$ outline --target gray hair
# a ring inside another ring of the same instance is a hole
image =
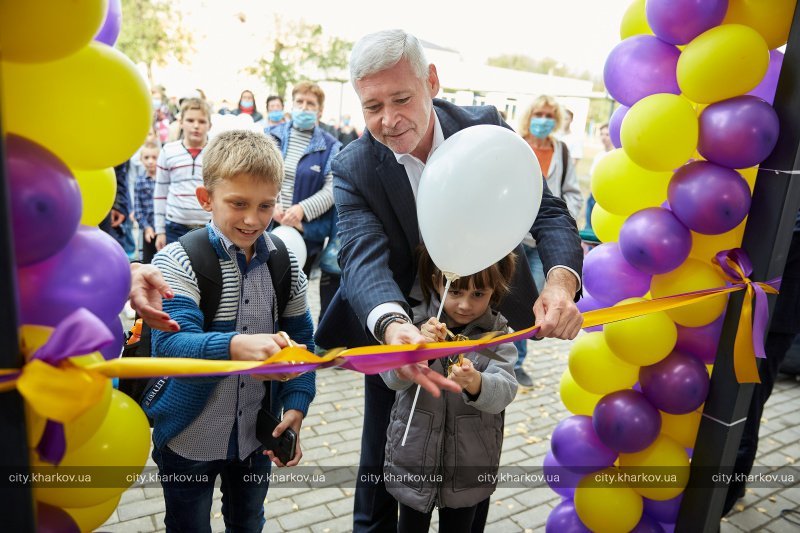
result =
[[[429,65],[420,41],[414,36],[400,29],[386,30],[366,35],[359,40],[354,46],[350,56],[350,73],[351,83],[365,77],[390,68],[403,59],[408,60],[416,75],[422,80],[428,77]]]

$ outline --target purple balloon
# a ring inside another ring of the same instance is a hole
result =
[[[592,418],[593,426],[598,437],[609,448],[620,453],[633,453],[643,450],[652,444],[658,436],[661,428],[661,416],[657,409],[648,401],[642,393],[631,390],[621,390],[606,395],[597,403]]]
[[[668,200],[676,217],[691,230],[703,234],[715,235],[727,232],[739,225],[748,214],[751,204],[751,195],[748,183],[737,171],[705,161],[696,161],[685,165],[677,170],[670,181],[668,188]]]
[[[43,260],[53,255],[65,247],[77,230],[81,216],[82,201],[78,185],[67,166],[59,159],[40,145],[14,134],[7,134],[6,139],[9,184],[15,259],[17,266],[27,266]]]
[[[692,240],[690,231],[672,212],[658,207],[641,209],[632,215],[624,222],[619,235],[619,248],[624,259],[635,268],[647,274],[654,275],[669,272],[681,265],[687,258],[691,249]]]
[[[770,104],[773,104],[784,56],[784,54],[777,50],[770,50],[770,60],[767,72],[759,85],[747,94],[761,98]]]
[[[113,47],[117,41],[121,28],[122,17],[120,0],[109,0],[106,19],[98,32],[93,39]]]
[[[672,524],[676,522],[683,496],[683,492],[681,494],[671,499],[659,501],[660,500],[652,500],[647,498],[643,498],[644,509],[644,513],[658,521],[664,523],[668,523]]]
[[[586,290],[583,296],[577,303],[577,307],[581,313],[586,313],[586,312],[602,308],[604,305],[589,294]],[[602,326],[595,326],[588,328],[583,328],[586,332],[602,331]]]
[[[592,533],[582,522],[578,516],[572,500],[565,500],[553,509],[548,516],[545,528],[545,533]]]
[[[687,327],[676,324],[678,333],[677,342],[674,350],[676,350],[696,356],[705,364],[714,364],[718,345],[722,330],[725,313],[713,322],[704,326],[698,327]]]
[[[646,15],[648,24],[656,36],[666,42],[675,45],[680,45],[688,43],[703,32],[720,24],[724,18],[728,7],[728,0],[648,0],[645,5]]]
[[[80,533],[80,529],[75,523],[73,519],[67,512],[60,508],[39,502],[37,502],[36,509],[36,521],[37,519],[36,529],[37,533]]]
[[[696,357],[679,351],[675,351],[658,363],[640,369],[639,377],[644,396],[658,409],[670,414],[685,414],[696,410],[707,398],[709,386],[709,377],[704,363]]]
[[[586,288],[596,300],[605,306],[611,306],[624,299],[643,296],[650,289],[651,276],[631,266],[625,259],[620,251],[618,243],[610,242],[595,247],[585,256],[583,272],[584,276],[583,281]]]
[[[125,332],[120,318],[118,316],[106,325],[114,336],[114,341],[99,350],[105,360],[111,360],[119,357],[124,344]]]
[[[607,58],[604,68],[604,79],[607,90],[612,97],[623,105],[631,106],[646,96],[659,93],[681,94],[676,75],[677,64],[680,53],[678,48],[650,35],[635,35],[624,40],[614,47]]]
[[[557,425],[552,434],[551,441],[552,454],[558,463],[564,467],[575,471],[586,473],[608,467],[613,464],[618,454],[603,444],[598,437],[593,427],[591,416],[576,415],[563,420]]]
[[[780,130],[779,118],[771,105],[756,96],[743,95],[711,104],[705,108],[699,118],[699,129],[698,152],[709,161],[729,168],[748,168],[759,164],[770,154],[776,145]]]
[[[609,122],[609,133],[612,143],[616,149],[622,147],[620,134],[622,122],[630,107],[622,105],[617,107],[611,116]]]
[[[65,317],[80,307],[86,308],[108,325],[117,317],[127,299],[130,288],[130,267],[126,254],[113,238],[95,227],[80,226],[75,235],[64,249],[46,260],[18,270],[18,280],[22,323],[43,325],[54,327]]]
[[[543,471],[546,481],[551,489],[563,497],[570,499],[574,497],[575,490],[578,484],[587,473],[581,472],[576,472],[567,468],[562,466],[554,457],[552,451],[548,451],[543,462]]]
[[[662,523],[660,524],[664,532],[665,533],[674,533],[675,529],[675,524]]]
[[[659,522],[650,517],[646,514],[643,513],[641,518],[637,525],[629,533],[664,533],[664,529],[662,527]]]

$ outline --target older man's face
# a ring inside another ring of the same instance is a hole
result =
[[[360,99],[367,128],[376,139],[396,153],[410,153],[424,160],[430,149],[430,143],[426,134],[432,126],[431,119],[432,99],[439,90],[439,82],[435,67],[431,64],[427,79],[421,79],[417,77],[408,61],[404,59],[387,69],[360,79],[355,82],[355,87]]]

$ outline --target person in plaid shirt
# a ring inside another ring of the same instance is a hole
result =
[[[135,217],[142,231],[142,263],[150,263],[156,252],[155,239],[153,196],[159,148],[155,142],[147,142],[140,151],[140,159],[145,171],[136,176],[135,189]]]

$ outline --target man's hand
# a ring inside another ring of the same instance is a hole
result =
[[[126,215],[115,209],[111,209],[111,226],[114,228],[118,227],[125,221]]]
[[[284,212],[283,219],[280,223],[283,225],[286,225],[294,227],[303,220],[304,216],[304,210],[300,204],[295,204],[289,208]]]
[[[166,331],[178,332],[180,328],[176,321],[170,319],[169,315],[162,310],[162,298],[174,298],[174,293],[164,279],[160,271],[155,266],[136,263],[131,263],[131,288],[129,296],[131,306],[151,328]]]
[[[153,241],[153,240],[156,236],[153,228],[152,227],[148,227],[144,229],[144,238],[145,242],[149,243]]]
[[[156,250],[159,251],[165,247],[166,245],[166,235],[162,233],[156,235]]]
[[[533,309],[536,323],[541,326],[536,338],[552,337],[562,339],[574,339],[580,330],[583,323],[583,317],[574,302],[574,295],[577,289],[577,280],[573,274],[565,269],[553,269],[548,277],[540,296],[534,304]]]
[[[289,467],[297,465],[303,456],[300,444],[300,431],[303,419],[303,414],[299,411],[290,409],[285,411],[282,420],[276,427],[272,434],[273,438],[278,438],[288,428],[292,428],[297,436],[295,452],[294,458],[285,465],[275,456],[271,450],[266,450],[262,453],[268,456],[273,463],[280,467],[288,466]]]
[[[431,369],[424,363],[410,364],[394,370],[400,378],[417,383],[435,397],[440,397],[440,389],[458,393],[462,390],[459,385]],[[408,344],[425,344],[427,340],[413,324],[396,322],[389,325],[384,336],[385,344],[395,345]]]

